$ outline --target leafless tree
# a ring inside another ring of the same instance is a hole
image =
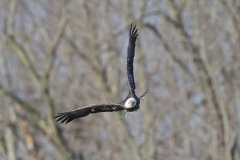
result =
[[[173,0],[128,0],[119,1],[77,0],[73,1],[63,0],[42,0],[38,1],[28,0],[0,0],[0,110],[0,159],[6,160],[27,159],[71,159],[79,160],[92,159],[117,159],[149,160],[172,159],[204,160],[208,159],[227,160],[240,160],[239,118],[240,114],[240,46],[240,1],[234,0],[211,0],[207,1]],[[57,124],[53,118],[56,113],[78,108],[87,104],[111,102],[117,102],[123,99],[127,93],[127,80],[125,68],[129,26],[132,22],[139,27],[139,35],[136,47],[135,64],[135,78],[138,94],[148,89],[149,93],[143,102],[139,111],[129,114],[125,119],[121,120],[121,113],[107,113],[92,115],[74,121],[67,125]]]

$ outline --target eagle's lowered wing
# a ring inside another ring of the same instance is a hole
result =
[[[53,117],[56,118],[56,121],[61,121],[61,123],[66,123],[66,124],[75,119],[82,117],[84,117],[92,113],[107,112],[111,112],[124,110],[126,108],[120,104],[102,104],[100,105],[92,105],[77,109],[72,111],[60,113],[59,112],[57,116]]]

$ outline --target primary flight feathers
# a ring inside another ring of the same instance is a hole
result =
[[[135,95],[135,90],[134,71],[134,67],[133,67],[135,51],[135,43],[138,35],[136,26],[131,25],[130,27],[129,34],[129,40],[127,52],[127,74],[129,89],[127,97],[120,103],[118,104],[109,104],[91,105],[80,108],[72,111],[60,113],[59,112],[57,116],[53,117],[56,118],[56,121],[60,121],[62,123],[68,123],[73,120],[77,118],[84,117],[92,113],[105,112],[112,112],[125,110],[128,112],[137,111],[140,107],[140,97],[141,99],[147,94],[145,93],[139,97]]]

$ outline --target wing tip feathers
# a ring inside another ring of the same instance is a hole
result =
[[[131,24],[130,27],[129,34],[131,38],[132,36],[135,40],[138,36],[138,30],[136,26],[136,25]]]
[[[68,114],[66,113],[57,113],[59,114],[53,117],[56,119],[56,122],[61,121],[60,123],[65,123],[66,124],[70,122],[71,120]]]

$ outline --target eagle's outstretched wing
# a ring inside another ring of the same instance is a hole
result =
[[[58,113],[58,115],[53,118],[56,118],[56,121],[61,121],[61,123],[66,123],[66,124],[75,119],[82,117],[84,117],[90,114],[91,113],[105,112],[109,112],[120,111],[125,109],[123,105],[119,104],[103,104],[99,105],[93,105],[84,107],[68,112]]]
[[[131,25],[129,33],[129,42],[127,52],[127,72],[129,88],[129,92],[134,95],[135,95],[135,87],[134,74],[133,69],[134,71],[133,63],[134,63],[135,47],[135,43],[138,35],[136,26],[133,26]]]

